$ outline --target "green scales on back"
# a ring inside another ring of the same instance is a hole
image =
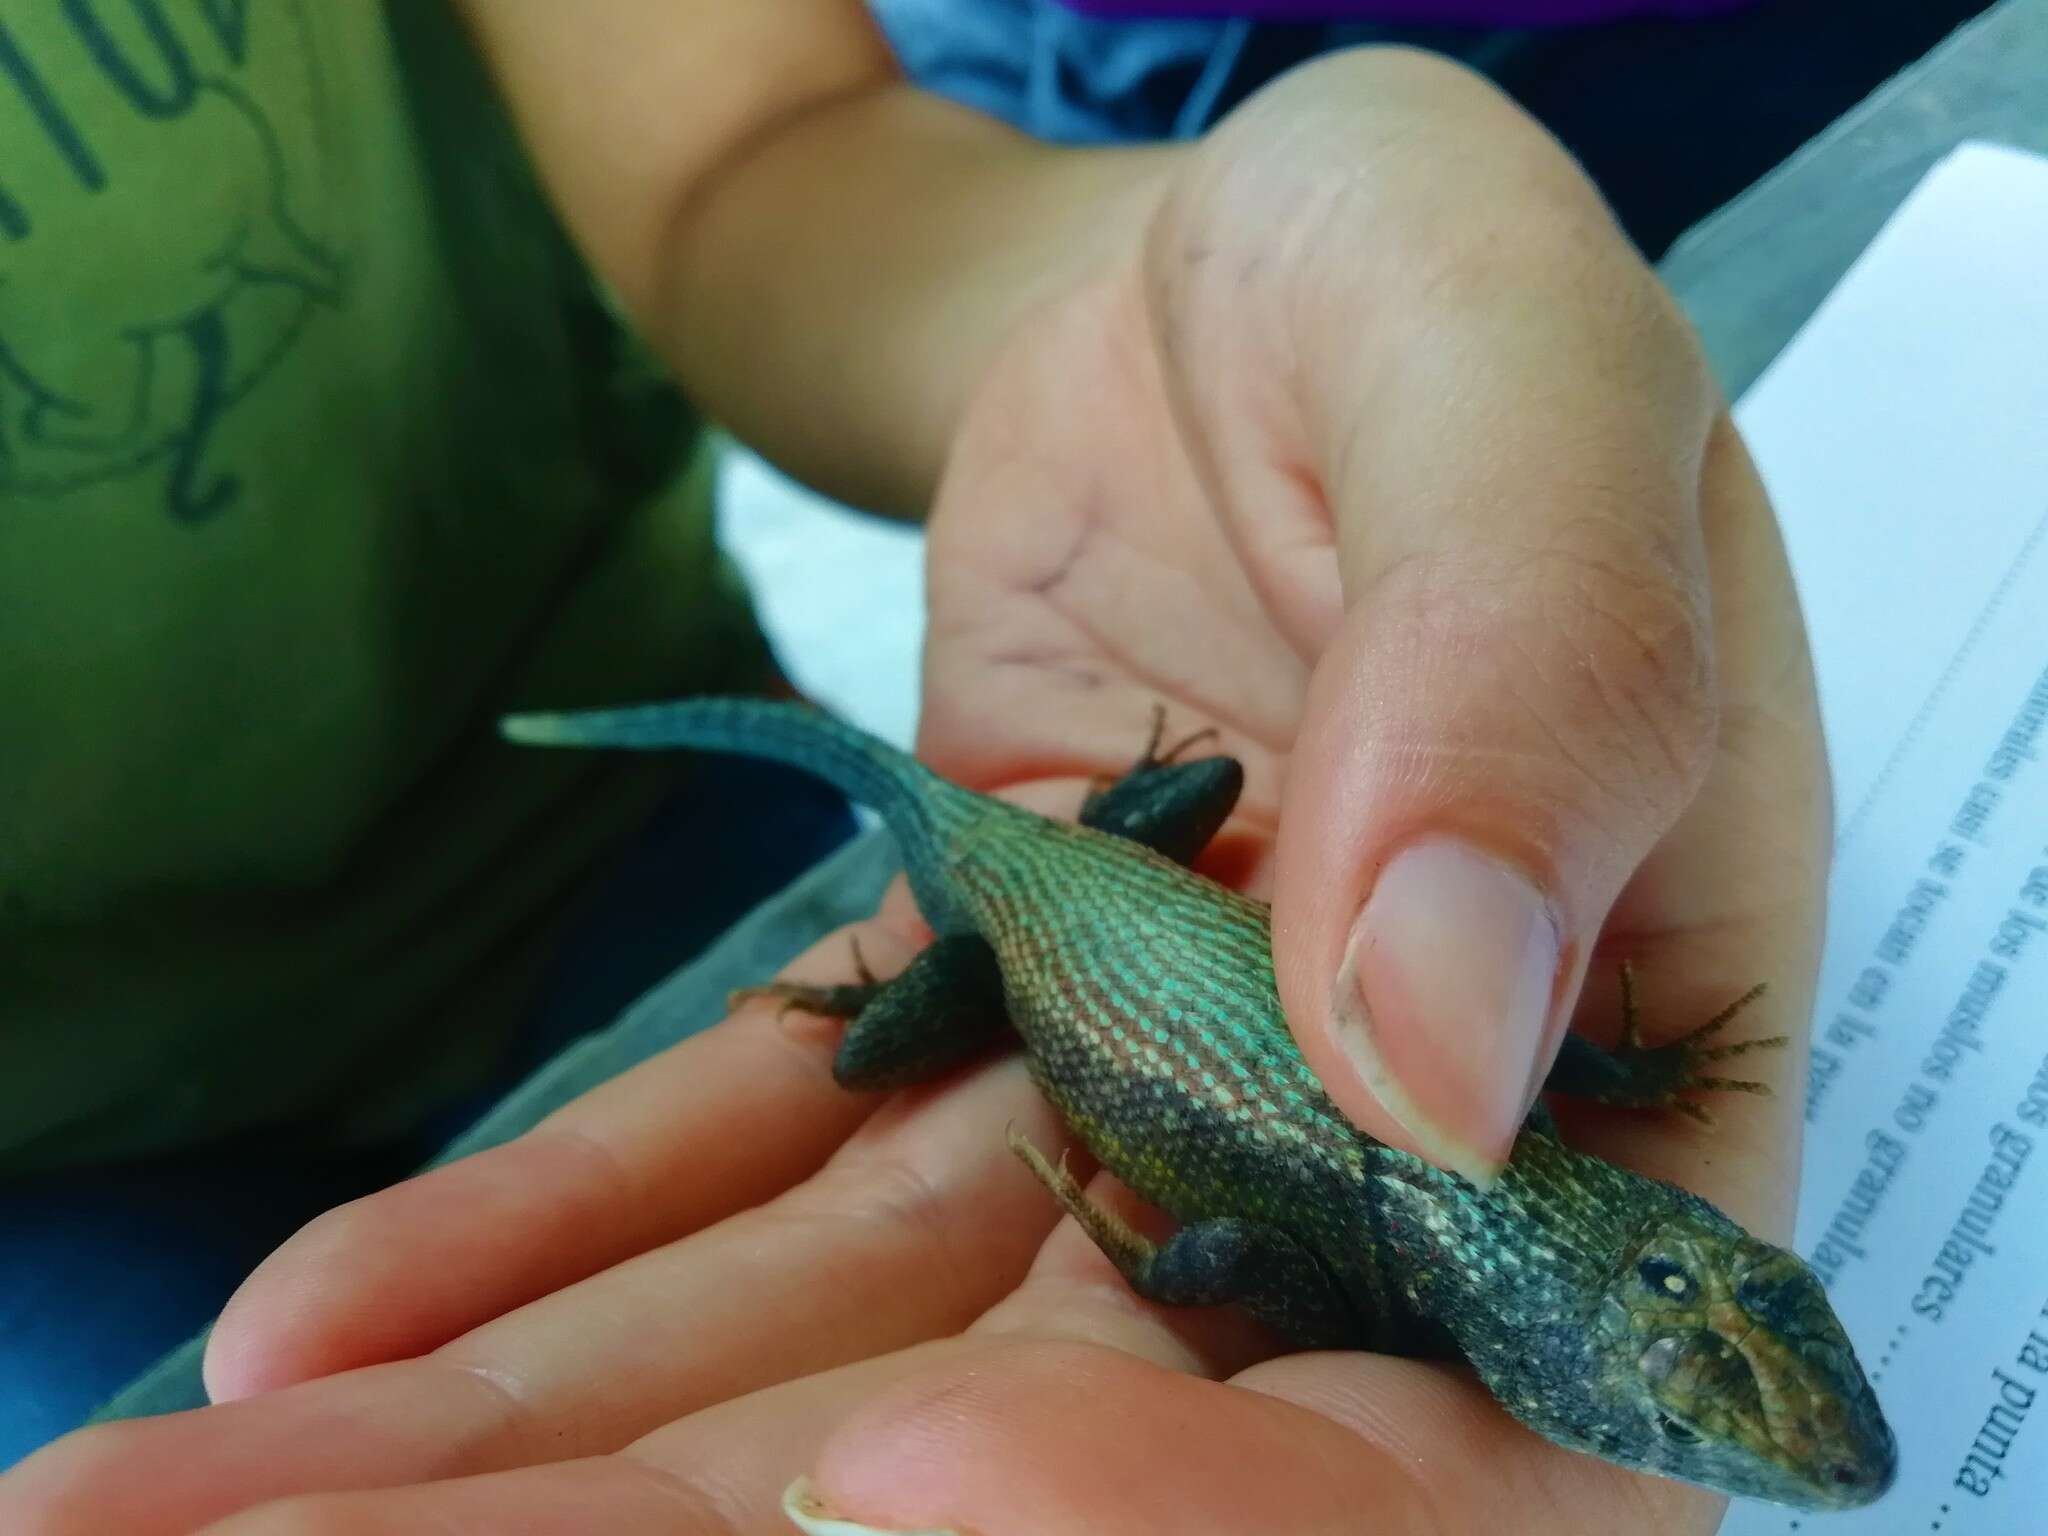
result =
[[[1150,748],[1126,777],[1090,799],[1074,827],[963,790],[861,732],[798,706],[706,699],[626,710],[510,719],[507,735],[534,744],[654,750],[689,747],[767,757],[816,773],[881,813],[901,847],[914,895],[939,938],[896,979],[853,986],[765,988],[791,1002],[851,1020],[834,1071],[850,1087],[883,1087],[934,1075],[986,1051],[1014,1027],[1041,1088],[1101,1164],[1183,1226],[1157,1245],[1092,1203],[1074,1180],[1021,1141],[1017,1151],[1143,1296],[1166,1304],[1239,1304],[1298,1345],[1461,1355],[1511,1414],[1553,1441],[1646,1471],[1809,1508],[1854,1508],[1881,1496],[1894,1476],[1894,1438],[1820,1284],[1797,1257],[1751,1236],[1698,1196],[1568,1149],[1539,1105],[1498,1182],[1486,1189],[1365,1136],[1332,1105],[1289,1034],[1274,983],[1267,909],[1183,868],[1228,815],[1242,782],[1236,764],[1220,756],[1180,763]],[[1705,1063],[1755,1046],[1706,1046],[1733,1007],[1685,1042],[1605,1052],[1573,1037],[1548,1086],[1616,1103],[1655,1108],[1702,1084]]]
[[[1317,1251],[1344,1244],[1358,1261],[1338,1276],[1338,1288],[1363,1292],[1358,1318],[1386,1318],[1403,1308],[1358,1238],[1358,1193],[1372,1176],[1367,1149],[1378,1148],[1331,1105],[1284,1024],[1273,974],[1265,907],[1203,881],[1161,856],[1101,832],[1021,817],[991,824],[961,848],[959,874],[979,930],[996,951],[1012,1018],[1029,1044],[1034,1075],[1063,1118],[1097,1157],[1142,1197],[1184,1220],[1240,1217],[1313,1237]]]

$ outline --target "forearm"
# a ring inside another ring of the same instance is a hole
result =
[[[800,478],[860,505],[896,514],[923,515],[969,392],[1025,314],[1115,253],[1127,253],[1179,151],[1055,149],[1026,139],[984,117],[899,84],[833,104],[790,124],[729,169],[675,236],[649,327],[695,397],[745,439]]]
[[[552,0],[458,0],[560,210],[587,255],[700,406],[791,471],[828,492],[875,509],[916,515],[929,501],[965,394],[1025,310],[1085,269],[1145,215],[1165,151],[1056,151],[905,85],[859,0],[617,0],[573,11]]]

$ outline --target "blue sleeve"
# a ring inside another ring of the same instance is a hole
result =
[[[1242,58],[1253,31],[1248,23],[1225,20],[1104,20],[1080,15],[1044,0],[870,0],[871,9],[909,78],[931,91],[1002,119],[1039,138],[1072,144],[1183,138],[1206,127],[1229,90],[1243,88]]]

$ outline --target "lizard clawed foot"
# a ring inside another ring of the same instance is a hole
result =
[[[1166,705],[1156,702],[1153,707],[1152,722],[1146,746],[1133,771],[1170,765],[1180,760],[1190,749],[1204,741],[1220,741],[1220,732],[1213,726],[1203,728],[1162,749],[1167,717]]]
[[[728,1011],[735,1011],[749,1003],[765,1000],[780,1002],[778,1017],[799,1010],[827,1018],[843,1020],[853,1018],[871,1001],[883,984],[875,977],[865,959],[857,936],[850,941],[859,982],[826,985],[782,982],[737,989],[728,994]]]
[[[1624,1030],[1621,1043],[1609,1054],[1620,1075],[1610,1088],[1594,1095],[1599,1101],[1629,1107],[1674,1109],[1705,1125],[1714,1124],[1711,1112],[1688,1096],[1698,1092],[1738,1092],[1769,1097],[1772,1090],[1763,1082],[1722,1076],[1710,1070],[1713,1064],[1761,1050],[1785,1048],[1790,1038],[1782,1035],[1717,1045],[1709,1042],[1766,992],[1766,984],[1757,984],[1688,1035],[1659,1047],[1643,1045],[1632,966],[1625,960],[1620,967]]]
[[[1091,1199],[1069,1170],[1064,1150],[1057,1165],[1050,1163],[1013,1121],[1006,1130],[1006,1144],[1128,1279],[1142,1271],[1158,1253],[1158,1245],[1131,1227],[1124,1220]]]
[[[1115,787],[1119,782],[1150,770],[1170,766],[1181,760],[1192,748],[1205,742],[1220,741],[1220,731],[1214,726],[1201,728],[1169,746],[1162,747],[1165,735],[1167,712],[1165,704],[1155,702],[1146,744],[1138,758],[1121,776],[1097,775],[1090,779],[1091,798],[1098,797]]]

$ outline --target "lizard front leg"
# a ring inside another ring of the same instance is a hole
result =
[[[1316,1257],[1280,1229],[1241,1218],[1211,1219],[1188,1224],[1163,1243],[1156,1243],[1089,1198],[1064,1164],[1053,1165],[1013,1126],[1008,1145],[1112,1262],[1136,1294],[1150,1301],[1173,1306],[1237,1305],[1299,1347],[1314,1349],[1361,1347],[1367,1332]]]
[[[1624,1029],[1621,1044],[1609,1051],[1575,1034],[1568,1034],[1544,1086],[1549,1091],[1625,1108],[1673,1108],[1707,1125],[1713,1122],[1708,1110],[1685,1095],[1703,1090],[1769,1094],[1764,1083],[1714,1075],[1712,1064],[1757,1051],[1784,1047],[1789,1041],[1784,1035],[1717,1045],[1709,1042],[1766,991],[1762,983],[1749,990],[1692,1033],[1661,1047],[1643,1045],[1632,969],[1625,961],[1620,969]]]
[[[1243,788],[1243,768],[1235,759],[1219,755],[1184,763],[1178,759],[1193,746],[1215,735],[1214,729],[1199,731],[1162,751],[1165,711],[1156,707],[1150,737],[1140,757],[1119,780],[1090,794],[1080,810],[1080,824],[1143,844],[1179,863],[1186,864],[1203,850],[1233,810]]]

